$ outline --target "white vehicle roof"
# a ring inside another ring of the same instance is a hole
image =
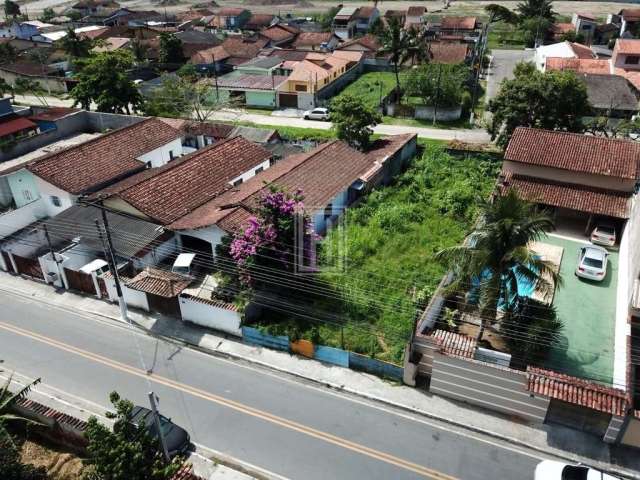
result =
[[[196,255],[197,254],[191,253],[183,253],[179,254],[175,261],[173,265],[174,268],[178,267],[179,268],[183,267],[186,268],[190,267],[191,264]]]
[[[608,253],[606,250],[600,247],[594,246],[587,246],[589,247],[585,247],[585,257],[588,256],[588,257],[600,260],[604,260]]]
[[[107,261],[100,259],[96,259],[80,268],[80,271],[84,273],[89,274],[107,265]]]

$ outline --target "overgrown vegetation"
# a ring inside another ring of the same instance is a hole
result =
[[[285,334],[293,338],[305,338],[320,344],[338,347],[397,363],[401,362],[405,345],[410,336],[416,312],[423,307],[444,273],[444,268],[434,260],[433,255],[442,248],[458,244],[469,230],[475,218],[478,200],[490,194],[500,163],[490,155],[476,154],[454,156],[446,153],[441,145],[426,141],[426,149],[394,184],[376,189],[358,206],[347,211],[343,223],[330,231],[320,246],[321,270],[310,286],[315,295],[291,292],[288,298],[289,304],[286,308],[265,313],[257,325],[272,334]]]
[[[374,108],[379,106],[381,102],[395,87],[395,75],[391,72],[370,72],[362,75],[356,80],[348,86],[338,95],[334,98],[339,98],[345,96],[357,96],[368,106]]]

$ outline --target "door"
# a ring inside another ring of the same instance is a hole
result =
[[[169,298],[147,293],[147,297],[150,311],[155,312],[174,317],[181,318],[180,309],[177,297],[173,297]]]
[[[298,106],[297,95],[295,94],[290,94],[280,93],[279,96],[279,103],[280,107],[291,108],[297,108]]]
[[[13,257],[17,268],[19,273],[33,278],[39,280],[44,280],[44,276],[38,260],[30,258],[23,257],[14,254]]]

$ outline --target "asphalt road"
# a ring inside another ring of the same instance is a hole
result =
[[[534,51],[530,50],[506,50],[494,49],[492,52],[493,59],[487,80],[487,88],[485,98],[487,102],[496,96],[499,90],[500,84],[504,79],[509,79],[513,78],[513,72],[516,64],[522,61],[532,61],[534,56]]]
[[[188,430],[195,442],[291,479],[406,479],[410,478],[453,479],[532,479],[538,455],[439,423],[347,396],[241,363],[215,357],[153,338],[121,326],[103,322],[90,317],[61,310],[22,297],[0,292],[0,358],[4,368],[32,378],[42,377],[44,385],[105,407],[109,392],[115,390],[135,402],[145,405],[147,392],[152,389],[160,396],[160,411]]]

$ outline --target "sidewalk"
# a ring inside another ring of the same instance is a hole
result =
[[[580,462],[629,478],[640,479],[640,456],[637,451],[625,447],[605,445],[599,438],[574,430],[558,426],[544,425],[536,428],[498,414],[494,414],[464,404],[431,394],[424,390],[390,383],[375,376],[264,348],[243,344],[239,340],[170,318],[153,316],[131,311],[130,320],[153,335],[172,338],[206,351],[251,362],[345,392],[372,400],[503,441],[569,462]],[[120,322],[118,306],[97,299],[68,292],[59,292],[47,285],[0,272],[0,289],[15,294],[73,311],[81,311]]]

